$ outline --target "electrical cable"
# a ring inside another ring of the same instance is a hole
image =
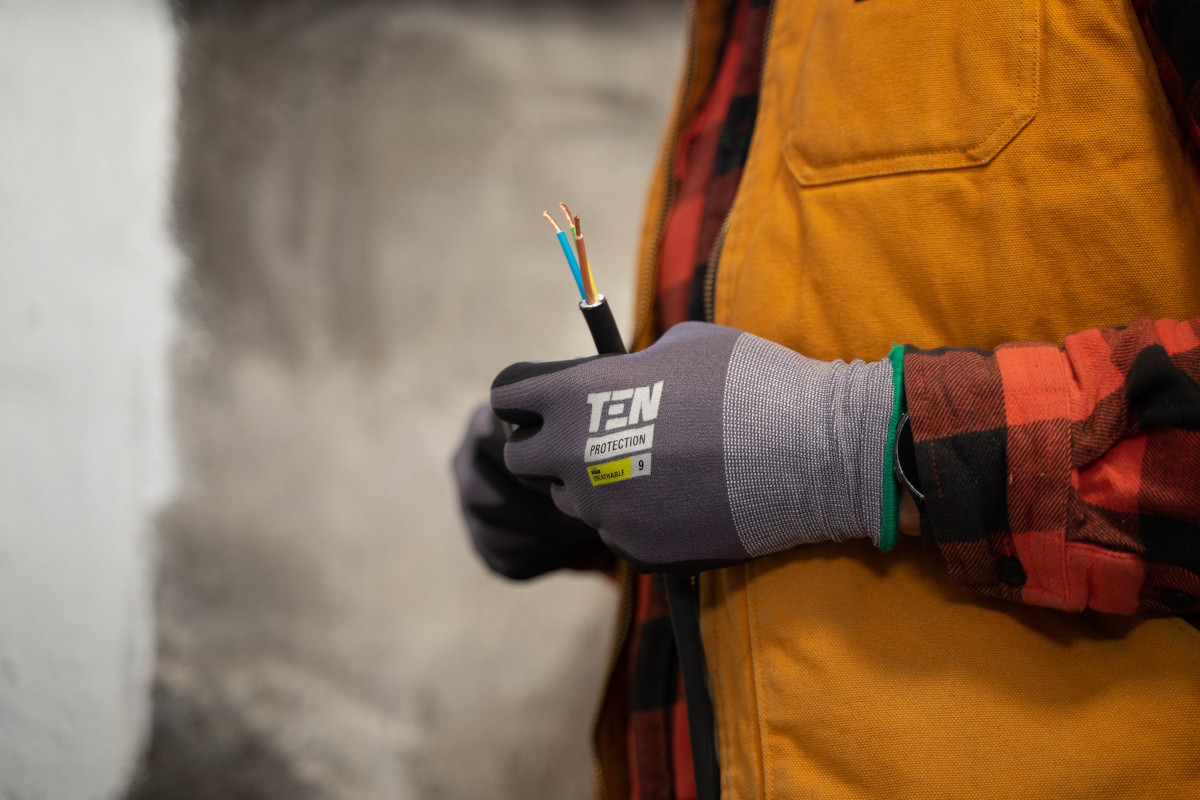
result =
[[[554,228],[561,247],[570,267],[580,295],[582,302],[587,303],[587,296],[582,279],[579,264],[568,240],[567,235],[558,225],[548,211],[544,211],[543,216]]]
[[[565,202],[560,202],[559,205],[567,219],[571,237],[575,243],[578,264],[579,264],[586,301],[588,305],[596,305],[598,295],[586,253],[586,247],[583,237],[579,214],[572,214]]]
[[[699,617],[699,594],[694,576],[664,573],[663,578],[667,594],[669,614],[676,644],[682,678],[698,800],[719,800],[720,777],[714,714],[709,685]],[[582,298],[579,305],[599,354],[626,354],[627,350],[606,298],[597,291],[587,257],[578,214],[572,217],[565,203],[559,204],[567,215],[579,254],[577,260],[567,244],[567,237],[547,211],[544,215],[554,227]]]
[[[575,241],[578,258],[589,305],[593,305],[597,302],[598,294],[596,289],[593,275],[587,253],[579,215],[575,215],[573,228],[575,232]]]

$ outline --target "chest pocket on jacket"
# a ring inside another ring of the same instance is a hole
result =
[[[784,157],[801,185],[817,185],[890,174],[981,166],[992,160],[1034,116],[1038,98],[1040,0],[967,0],[963,3],[920,0],[819,0],[804,55]]]

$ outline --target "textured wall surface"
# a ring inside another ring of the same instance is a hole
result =
[[[277,3],[194,2],[184,12],[176,228],[187,254],[183,334],[176,369],[177,421],[184,467],[182,489],[161,524],[160,633],[154,736],[134,798],[583,798],[591,786],[587,734],[607,652],[616,592],[598,576],[563,575],[518,586],[489,575],[475,557],[457,517],[448,463],[471,406],[484,398],[494,373],[513,360],[571,357],[591,350],[567,268],[541,212],[566,199],[584,218],[601,286],[624,322],[632,319],[632,264],[644,193],[681,57],[680,7],[674,3],[400,3],[297,0]]]
[[[173,145],[176,34],[164,4],[150,0],[6,0],[0,3],[0,796],[8,800],[108,798],[121,791],[142,745],[149,718],[152,646],[150,538],[154,513],[171,487],[173,462],[167,407],[167,352],[172,328],[174,283],[179,260],[168,233],[168,193]]]

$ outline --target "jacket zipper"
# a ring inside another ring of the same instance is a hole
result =
[[[715,288],[718,265],[730,225],[733,212],[733,204],[725,216],[721,227],[704,267],[702,299],[704,318],[707,322],[715,322]],[[760,98],[766,66],[776,6],[775,0],[771,0],[768,7],[767,18],[765,22],[762,49],[762,57],[758,85]],[[757,129],[757,119],[755,125]]]
[[[704,320],[708,322],[715,322],[715,289],[717,265],[728,231],[732,214],[732,206],[725,216],[716,240],[704,267],[705,271],[703,279],[703,308]]]

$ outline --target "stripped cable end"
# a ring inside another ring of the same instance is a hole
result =
[[[572,227],[572,234],[575,235],[576,231],[574,228],[574,219],[565,202],[560,202],[559,205],[567,219],[568,227]]]
[[[582,233],[581,222],[579,215],[574,215],[572,221],[572,228],[575,233],[575,242],[580,268],[586,303],[590,306],[597,305],[599,298],[599,294],[596,288],[594,279],[587,253],[585,241]]]

